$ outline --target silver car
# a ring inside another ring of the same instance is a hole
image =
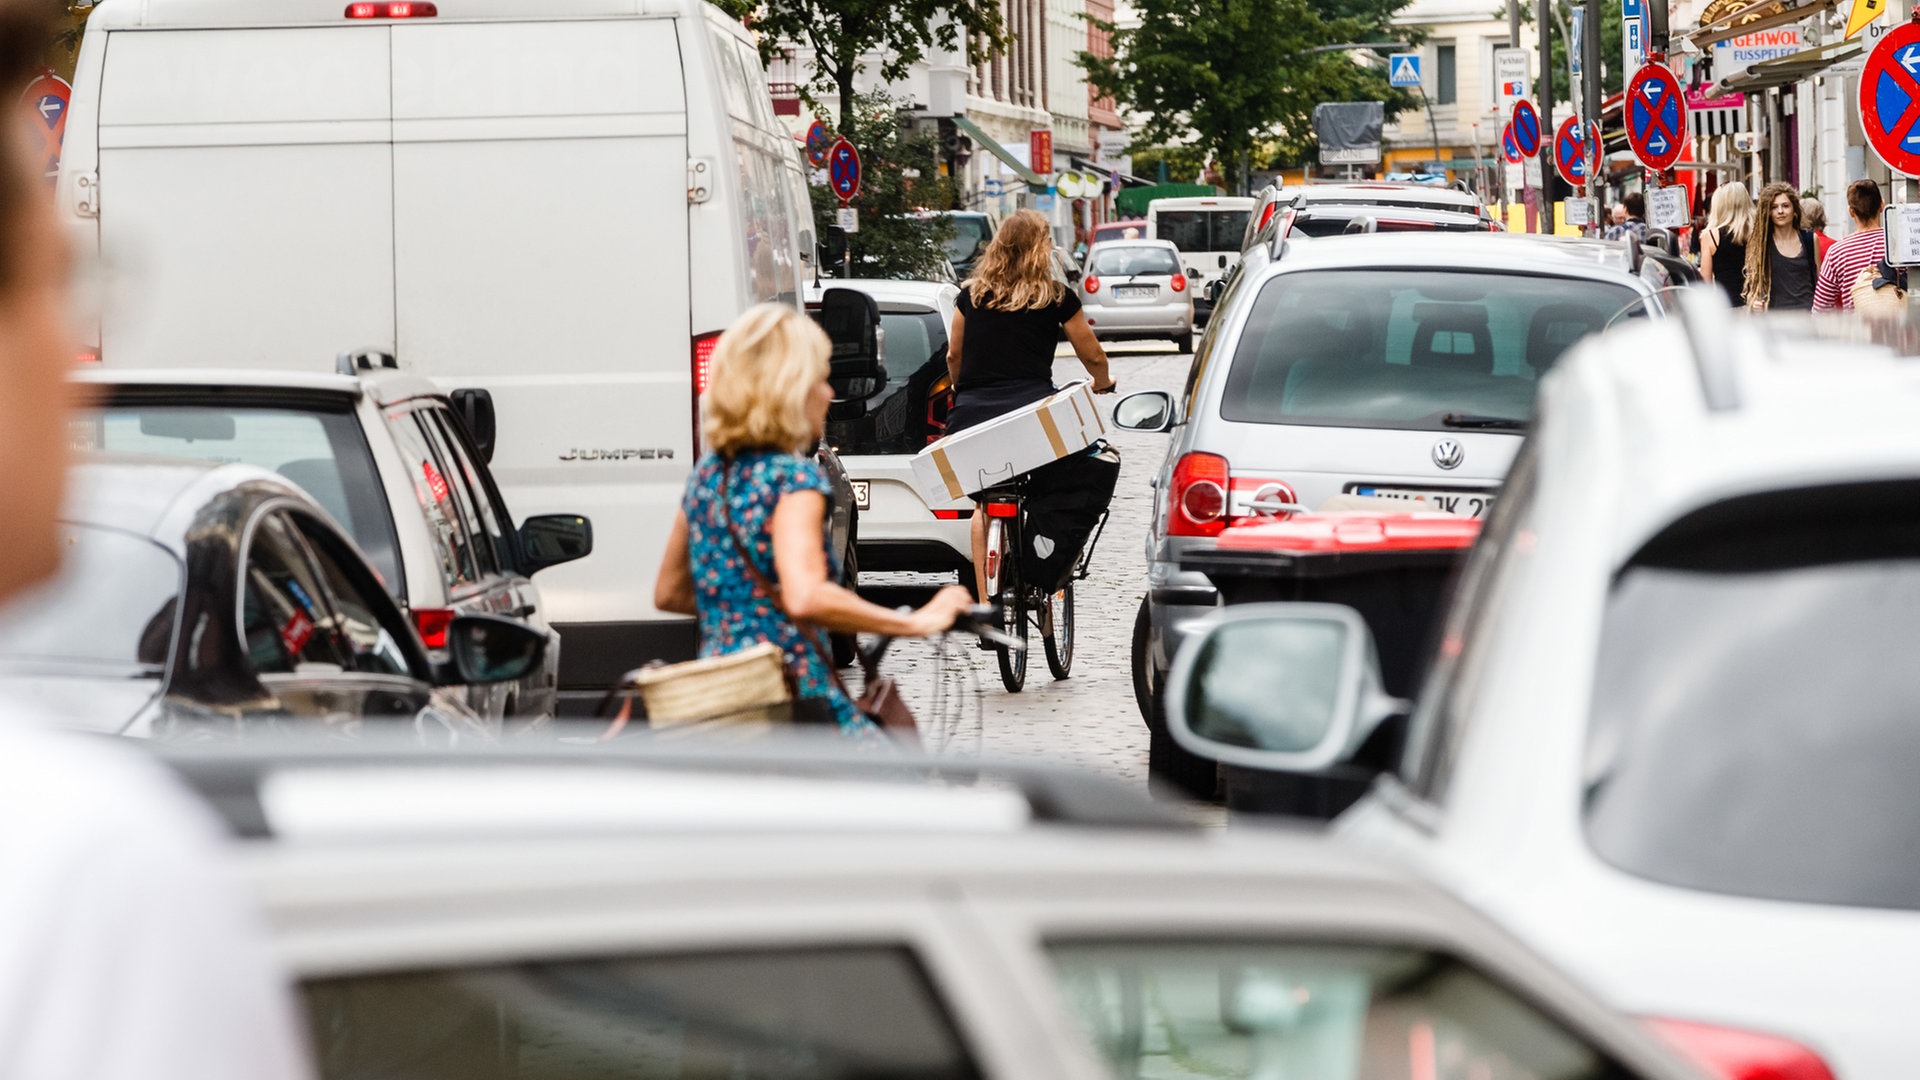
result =
[[[1099,243],[1091,248],[1075,284],[1086,315],[1097,337],[1103,340],[1164,339],[1174,341],[1181,352],[1192,353],[1194,316],[1192,281],[1182,268],[1178,248],[1166,240],[1128,240]]]

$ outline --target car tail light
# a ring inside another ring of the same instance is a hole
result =
[[[1817,1054],[1801,1044],[1779,1036],[1689,1021],[1649,1018],[1646,1022],[1663,1040],[1710,1074],[1729,1080],[1834,1080],[1834,1074]]]
[[[392,2],[358,2],[349,4],[345,10],[345,17],[351,19],[365,19],[384,18],[397,19],[434,17],[438,14],[436,5],[428,0],[392,0]]]
[[[695,395],[704,395],[708,388],[713,354],[721,332],[713,332],[693,337],[692,342],[692,373]]]
[[[1207,453],[1191,452],[1181,457],[1174,466],[1169,491],[1169,534],[1184,536],[1217,536],[1227,524],[1229,468],[1226,458]]]
[[[1083,278],[1083,289],[1088,293],[1098,293],[1100,286],[1099,279],[1095,276],[1090,274]]]
[[[937,520],[960,520],[971,516],[969,511],[954,509],[937,509],[932,512]]]
[[[1283,204],[1279,200],[1271,203],[1263,210],[1258,223],[1253,230],[1256,234],[1270,222]]]
[[[946,434],[947,418],[952,408],[954,397],[950,375],[942,374],[930,387],[926,404],[927,443],[931,444]]]
[[[456,613],[453,609],[443,608],[418,608],[411,610],[414,624],[424,644],[430,649],[444,649],[447,645],[449,627]]]
[[[1171,289],[1176,293],[1180,293],[1185,291],[1187,287],[1187,277],[1183,274],[1174,274],[1171,280]]]
[[[986,503],[987,514],[991,518],[1010,519],[1018,516],[1018,504],[1009,502]]]

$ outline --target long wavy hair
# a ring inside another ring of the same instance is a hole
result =
[[[1773,205],[1779,196],[1787,196],[1793,208],[1791,227],[1797,232],[1804,229],[1803,213],[1799,196],[1791,184],[1780,180],[1765,185],[1757,198],[1747,243],[1745,276],[1746,284],[1745,298],[1749,305],[1764,306],[1770,300],[1771,286],[1770,236],[1774,226],[1772,218]]]
[[[1047,307],[1059,301],[1066,286],[1054,276],[1052,260],[1052,235],[1047,219],[1036,211],[1021,210],[1005,220],[964,285],[974,306],[985,309],[1021,311]]]
[[[1755,211],[1750,193],[1744,183],[1728,182],[1717,188],[1712,197],[1707,228],[1710,233],[1716,233],[1723,228],[1730,229],[1731,240],[1744,246],[1751,231]]]

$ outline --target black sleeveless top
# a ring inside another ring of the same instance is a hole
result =
[[[1773,231],[1768,231],[1768,244],[1771,282],[1768,310],[1812,310],[1817,268],[1815,242],[1811,231],[1801,230],[1800,235],[1802,250],[1798,256],[1789,259],[1781,253],[1774,240]]]
[[[1745,268],[1746,255],[1744,242],[1734,238],[1731,228],[1723,227],[1715,235],[1716,245],[1711,262],[1713,281],[1727,293],[1732,306],[1744,306]]]

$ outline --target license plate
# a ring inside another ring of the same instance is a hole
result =
[[[862,511],[870,509],[870,481],[860,480],[849,480],[854,498],[855,508]]]
[[[1158,296],[1159,290],[1157,286],[1115,286],[1113,295],[1118,299],[1152,299]]]
[[[1474,518],[1483,518],[1490,511],[1496,496],[1491,492],[1445,491],[1365,486],[1353,488],[1353,494],[1425,504],[1421,509],[1439,511]]]

